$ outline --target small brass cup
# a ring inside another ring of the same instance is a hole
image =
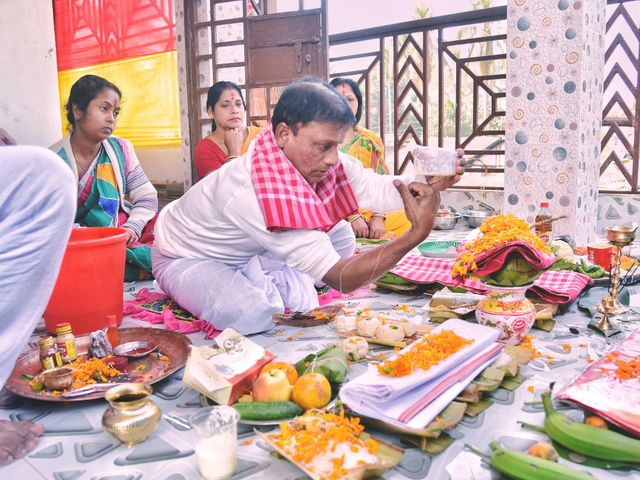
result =
[[[70,387],[73,382],[73,369],[69,367],[59,367],[52,369],[46,370],[41,374],[42,378],[42,382],[47,390],[64,390]]]

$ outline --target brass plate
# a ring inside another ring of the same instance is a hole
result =
[[[186,336],[180,333],[161,329],[147,328],[125,328],[120,330],[121,343],[144,340],[156,344],[159,352],[169,357],[169,362],[161,362],[156,355],[152,354],[140,359],[129,359],[131,381],[137,381],[151,385],[169,376],[184,366],[188,358],[190,341]],[[42,369],[39,357],[39,348],[34,348],[23,353],[18,357],[15,367],[6,383],[5,388],[15,394],[30,399],[60,402],[76,402],[104,398],[106,391],[100,391],[77,397],[65,398],[55,395],[33,391],[28,381],[21,378],[21,374],[38,375]],[[90,343],[90,335],[76,336],[76,348],[80,356],[87,353]],[[146,365],[144,369],[136,370],[140,365]]]

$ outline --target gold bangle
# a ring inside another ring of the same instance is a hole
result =
[[[359,214],[350,215],[352,216],[347,217],[347,221],[350,223],[352,223],[357,220],[363,217],[362,216],[362,215],[358,213]]]
[[[382,220],[386,219],[386,218],[385,214],[377,213],[372,213],[371,217],[373,218],[374,217],[378,217],[384,219]]]

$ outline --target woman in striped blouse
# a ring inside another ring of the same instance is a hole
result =
[[[70,167],[78,179],[78,201],[75,222],[83,226],[120,226],[128,232],[125,280],[129,281],[150,278],[151,266],[150,246],[153,241],[153,227],[158,209],[157,192],[142,170],[132,145],[129,141],[112,136],[120,111],[121,92],[115,85],[103,78],[93,75],[85,75],[76,81],[72,87],[66,107],[66,116],[71,128],[70,134],[65,137],[51,147]]]

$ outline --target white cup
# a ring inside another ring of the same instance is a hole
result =
[[[234,408],[227,406],[211,406],[199,410],[190,418],[190,422],[194,427],[197,433],[196,446],[196,452],[200,473],[205,480],[226,480],[234,474],[237,464],[237,426],[239,419],[239,414]]]
[[[413,150],[413,155],[415,160],[416,174],[427,176],[451,176],[455,175],[456,167],[456,161],[458,157],[457,152],[436,147],[426,146],[418,146]]]

